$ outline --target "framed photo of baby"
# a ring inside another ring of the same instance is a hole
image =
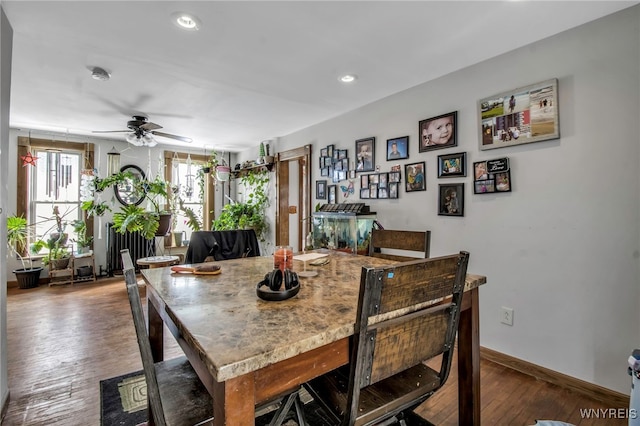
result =
[[[457,146],[456,126],[457,120],[457,111],[419,121],[419,152],[425,152],[433,150]]]

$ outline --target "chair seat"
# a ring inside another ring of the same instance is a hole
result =
[[[362,389],[360,394],[359,415],[355,425],[365,425],[372,421],[379,422],[381,418],[390,417],[400,412],[418,405],[425,400],[439,387],[441,382],[437,372],[424,364],[419,364],[409,369]],[[326,404],[325,408],[330,411],[337,421],[341,421],[347,411],[347,401],[349,377],[349,366],[347,365],[313,380],[305,385],[314,398]]]
[[[163,361],[155,364],[156,372],[165,416],[168,425],[195,425],[213,417],[213,401],[207,390],[198,378],[196,373],[185,356]]]

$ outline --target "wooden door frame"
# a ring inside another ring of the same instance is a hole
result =
[[[277,154],[276,171],[276,190],[277,194],[276,213],[275,245],[288,245],[290,241],[289,230],[289,162],[294,161],[298,163],[299,172],[298,191],[298,211],[300,220],[298,225],[299,233],[299,246],[303,249],[306,234],[311,231],[311,222],[309,218],[311,214],[311,145],[305,145],[305,146],[281,152]]]

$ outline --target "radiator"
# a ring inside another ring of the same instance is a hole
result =
[[[111,277],[115,274],[121,275],[123,267],[120,250],[125,249],[129,249],[130,254],[137,271],[139,268],[136,262],[137,259],[155,255],[155,247],[154,240],[147,240],[138,232],[121,234],[116,232],[112,227],[113,223],[107,223],[107,274]]]

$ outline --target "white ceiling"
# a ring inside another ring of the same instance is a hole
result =
[[[283,1],[194,1],[1,1],[14,31],[10,127],[88,134],[95,130],[126,130],[126,123],[134,113],[144,113],[165,132],[194,138],[193,147],[204,147],[235,152],[254,147],[261,141],[291,133],[411,87],[532,42],[639,3],[635,1],[413,1],[409,2],[359,1]],[[199,31],[181,31],[170,18],[177,10],[192,13],[202,22]],[[90,67],[101,66],[113,75],[107,83],[91,79]],[[349,86],[337,80],[345,72],[358,74],[358,80]],[[125,132],[107,135],[124,139]],[[157,138],[162,143],[174,143],[172,139]]]

